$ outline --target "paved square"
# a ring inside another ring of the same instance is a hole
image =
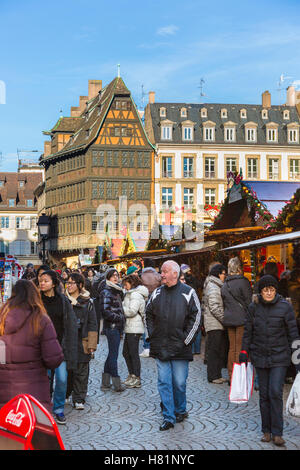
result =
[[[90,364],[90,374],[89,393],[84,411],[75,410],[68,404],[65,408],[67,425],[58,427],[67,450],[212,450],[284,450],[273,445],[259,442],[262,435],[258,399],[258,392],[254,392],[248,404],[231,404],[228,399],[229,389],[228,384],[216,385],[207,382],[206,367],[203,363],[203,355],[196,355],[194,361],[190,365],[189,377],[187,387],[187,396],[189,416],[183,423],[176,424],[174,429],[160,433],[158,429],[162,421],[160,410],[160,399],[157,389],[157,377],[155,361],[151,358],[141,358],[142,366],[142,389],[129,389],[121,393],[100,391],[101,376],[107,353],[106,337],[101,335],[100,344],[94,358]],[[284,438],[286,442],[285,449],[300,450],[300,419],[287,416],[284,410]],[[119,373],[123,380],[128,374],[122,351],[123,343],[120,344]],[[286,399],[291,386],[285,385],[283,394]]]

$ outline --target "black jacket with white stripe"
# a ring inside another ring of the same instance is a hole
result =
[[[169,287],[164,285],[157,288],[152,294],[146,307],[146,323],[149,335],[150,345],[150,356],[158,359],[162,361],[177,360],[193,360],[192,348],[192,344],[200,328],[201,312],[200,303],[197,295],[194,289],[187,285],[179,281],[175,286]]]

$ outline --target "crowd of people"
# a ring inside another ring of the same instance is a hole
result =
[[[163,421],[159,429],[164,432],[188,417],[186,406],[186,387],[190,361],[203,350],[208,382],[217,385],[230,384],[234,364],[251,361],[256,371],[256,387],[259,391],[263,441],[283,445],[283,386],[285,382],[293,380],[300,366],[291,362],[295,341],[299,339],[300,271],[285,272],[278,280],[276,263],[267,263],[257,283],[253,287],[244,275],[241,261],[236,257],[230,259],[227,266],[215,261],[209,267],[203,286],[186,264],[179,265],[171,260],[164,262],[159,270],[150,262],[133,261],[129,269],[118,272],[116,268],[102,265],[99,272],[90,267],[84,271],[80,269],[52,269],[47,265],[42,265],[35,271],[33,266],[28,266],[22,279],[13,286],[11,298],[0,309],[0,339],[5,345],[5,360],[0,360],[0,407],[19,393],[32,393],[54,416],[58,424],[66,424],[64,409],[68,401],[77,410],[83,410],[88,391],[90,365],[102,334],[107,338],[108,351],[102,373],[101,390],[120,393],[126,389],[142,388],[142,358],[153,357],[156,363]],[[129,375],[122,379],[119,374],[120,344]],[[202,336],[205,335],[205,347],[201,349]],[[222,369],[227,369],[227,377],[222,376]],[[140,354],[141,340],[144,348]]]

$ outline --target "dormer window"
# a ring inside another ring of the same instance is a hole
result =
[[[160,107],[160,117],[166,117],[166,108],[162,107],[161,109]]]
[[[227,109],[223,108],[222,110],[221,108],[221,118],[227,118],[228,116]]]
[[[276,143],[278,140],[278,125],[275,123],[270,123],[267,125],[266,132],[266,139],[268,143]]]
[[[247,118],[247,114],[246,109],[241,109],[240,112],[240,117],[241,119],[245,119]]]
[[[289,120],[290,118],[290,114],[289,110],[284,110],[283,115],[283,119],[285,120]]]
[[[25,182],[23,181],[19,181],[19,187],[22,188],[24,187]]]
[[[86,132],[86,138],[88,138],[90,134],[90,129],[87,129]]]
[[[202,108],[201,111],[201,118],[207,118],[207,109],[206,108]]]
[[[187,112],[186,108],[181,108],[181,117],[187,117]]]
[[[211,121],[208,121],[203,124],[203,137],[204,141],[206,141],[211,142],[215,140],[215,123]]]
[[[252,143],[257,141],[257,123],[253,122],[249,122],[244,125],[245,127],[245,141],[248,142]]]
[[[194,136],[194,124],[192,121],[186,120],[187,121],[183,121],[181,125],[182,125],[182,140],[187,141],[192,141]]]
[[[193,140],[193,128],[190,126],[188,126],[183,127],[183,137],[182,135],[183,140]]]
[[[224,138],[225,142],[234,142],[236,139],[236,125],[234,122],[230,122],[230,121],[224,124]]]
[[[262,119],[268,119],[268,111],[264,109],[263,111],[262,109],[261,117],[262,115]]]
[[[164,140],[172,140],[172,124],[166,123],[161,125],[161,139]]]
[[[292,143],[297,144],[299,143],[299,124],[295,123],[292,123],[287,125],[287,131],[288,143]]]
[[[4,186],[4,181],[0,181],[0,188]]]

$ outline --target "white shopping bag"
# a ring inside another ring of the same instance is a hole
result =
[[[253,382],[254,378],[253,367],[251,363],[245,364],[234,363],[233,366],[229,396],[229,401],[233,403],[240,403],[247,402],[252,394],[253,388]]]
[[[286,410],[287,414],[289,414],[295,417],[300,417],[300,373],[298,373],[295,379],[289,394],[286,404]]]

